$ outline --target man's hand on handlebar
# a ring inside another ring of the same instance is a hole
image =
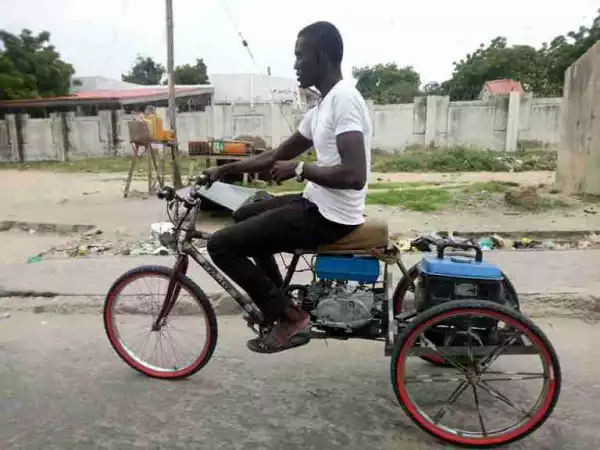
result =
[[[218,181],[225,176],[226,172],[225,167],[227,166],[225,165],[222,166],[212,167],[204,170],[203,173],[204,174],[209,177],[211,183],[214,182]]]

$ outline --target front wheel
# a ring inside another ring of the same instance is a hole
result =
[[[107,293],[103,313],[105,330],[112,346],[116,352],[129,366],[150,377],[165,379],[181,379],[194,374],[207,364],[215,349],[218,337],[217,319],[211,303],[201,288],[185,275],[179,274],[175,278],[179,285],[178,294],[170,313],[157,324],[156,319],[163,305],[169,283],[173,275],[173,269],[159,266],[143,266],[128,271],[116,280]]]
[[[449,302],[430,309],[418,316],[397,339],[392,357],[391,375],[394,391],[401,406],[414,423],[431,435],[450,444],[474,448],[489,448],[507,444],[521,439],[533,432],[546,421],[557,403],[561,386],[561,370],[557,354],[543,331],[521,313],[510,308],[485,301],[462,300]],[[440,346],[427,339],[428,331],[443,323],[446,327],[461,329],[467,343],[464,347]],[[443,369],[408,361],[409,356],[433,354],[447,362],[449,367]],[[499,325],[492,336],[481,325],[481,319],[497,321]]]

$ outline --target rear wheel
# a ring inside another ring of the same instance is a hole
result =
[[[396,341],[391,363],[391,375],[394,391],[401,406],[414,423],[431,435],[450,444],[474,448],[489,448],[507,444],[521,439],[533,432],[547,420],[558,401],[561,385],[561,369],[555,350],[543,332],[532,321],[513,309],[485,301],[451,301],[430,309],[417,317]],[[427,331],[440,324],[468,324],[463,330],[468,339],[465,347],[437,346],[427,338]],[[434,368],[414,362],[408,363],[410,355],[432,353],[448,363],[448,368]],[[476,327],[481,319],[497,321],[500,325],[494,336],[486,336],[486,330]]]
[[[173,308],[157,327],[155,323],[164,301],[173,272],[171,268],[156,266],[142,266],[127,272],[114,282],[106,297],[104,307],[104,326],[109,340],[115,351],[129,366],[150,377],[166,379],[178,379],[187,377],[199,371],[210,359],[215,349],[218,337],[217,319],[211,303],[201,288],[186,276],[179,274],[177,278],[180,288]]]
[[[411,282],[416,283],[419,273],[419,265],[415,263],[408,271],[408,278],[404,277],[398,282],[393,295],[393,303],[394,311],[396,315],[400,314],[410,308],[414,308],[414,292],[411,287]],[[517,293],[512,283],[506,274],[502,273],[503,279],[503,285],[505,305],[520,311],[520,306]],[[434,355],[422,356],[422,358],[432,364],[443,367],[449,366],[444,360]]]

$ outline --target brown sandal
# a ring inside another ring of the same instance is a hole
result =
[[[310,316],[305,312],[294,306],[288,306],[284,312],[286,317],[278,322],[271,330],[268,334],[260,338],[253,339],[247,342],[247,345],[250,350],[260,353],[275,353],[307,344],[310,340],[310,332],[306,330],[310,323]]]

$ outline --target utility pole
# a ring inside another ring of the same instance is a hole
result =
[[[177,117],[174,76],[174,51],[173,20],[173,4],[172,0],[166,0],[167,54],[167,67],[169,95],[168,102],[170,128],[173,132],[175,139],[174,146],[171,146],[172,158],[173,181],[175,189],[180,189],[183,187],[181,179],[181,175],[179,167],[179,154],[177,137],[176,132],[176,115]]]

